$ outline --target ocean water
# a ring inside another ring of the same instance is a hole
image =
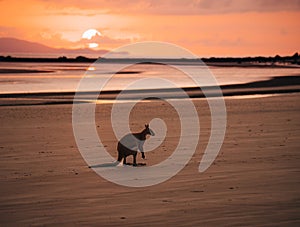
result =
[[[89,84],[92,90],[95,89],[95,84],[102,83],[106,80],[108,81],[105,87],[98,89],[105,90],[120,90],[132,83],[138,80],[148,78],[153,78],[169,80],[173,83],[180,87],[191,87],[195,86],[195,82],[185,73],[190,72],[195,75],[201,77],[204,73],[212,75],[215,80],[215,84],[208,80],[203,80],[201,86],[236,84],[241,84],[256,81],[266,80],[273,77],[299,75],[300,73],[300,68],[288,68],[234,67],[214,67],[202,68],[194,64],[182,64],[173,66],[149,64],[143,64],[133,65],[125,68],[125,64],[108,63],[96,65],[92,65],[89,63],[16,63],[0,62],[0,93],[4,94],[11,93],[57,92],[76,91],[78,85],[82,78],[85,78],[85,82]],[[153,84],[149,83],[140,89],[147,88],[160,88],[164,86],[154,80]],[[23,70],[32,70],[28,72],[20,73]],[[11,70],[10,73],[2,72],[5,70]],[[117,68],[124,68],[120,71],[116,71]],[[12,70],[20,70],[17,72]]]

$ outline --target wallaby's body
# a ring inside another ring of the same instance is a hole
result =
[[[142,132],[138,133],[131,133],[126,135],[119,141],[117,146],[118,156],[118,160],[120,163],[123,159],[123,164],[126,164],[126,157],[130,155],[133,155],[133,165],[135,166],[137,165],[136,160],[136,158],[138,150],[142,153],[142,158],[144,159],[145,157],[143,147],[144,143],[148,134],[154,136],[154,132],[149,128],[149,125],[145,125],[145,129]]]

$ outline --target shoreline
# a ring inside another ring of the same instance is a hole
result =
[[[300,93],[300,75],[295,76],[284,76],[274,77],[268,80],[252,82],[243,84],[221,85],[220,88],[224,97],[233,96],[258,95],[271,94]],[[0,106],[27,105],[39,105],[62,104],[73,104],[75,92],[40,92],[38,93],[16,93],[0,94]],[[135,100],[140,99],[143,95],[147,94],[147,100],[157,99],[157,95],[162,98],[171,99],[179,99],[184,98],[177,94],[181,89],[168,88],[164,89],[131,90],[129,90],[124,92],[125,96],[121,100]],[[208,86],[201,89],[197,87],[188,87],[182,88],[188,95],[191,98],[205,98],[207,93],[209,97],[222,97],[218,88],[214,86]],[[107,91],[102,91],[97,100],[115,100],[122,90],[105,90]],[[94,96],[98,94],[98,91],[91,91],[78,93],[77,94],[75,102],[89,102]]]

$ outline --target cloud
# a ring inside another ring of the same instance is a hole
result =
[[[8,26],[0,26],[0,37],[19,37],[24,35],[24,32],[17,28]]]
[[[114,38],[104,35],[96,35],[89,39],[81,39],[77,42],[74,43],[75,45],[84,47],[88,47],[90,43],[95,43],[99,45],[98,47],[100,48],[104,46],[107,47],[119,46],[133,42],[131,41],[133,40],[126,38]]]
[[[200,10],[204,13],[213,13],[211,14],[218,13],[231,13],[254,12],[263,12],[284,11],[300,11],[300,0],[285,0],[280,1],[276,0],[225,0],[221,1],[215,0],[202,0],[193,6],[197,9]]]
[[[236,13],[251,12],[262,12],[285,11],[300,11],[300,0],[280,0],[282,1],[274,0],[192,0],[188,1],[176,0],[166,0],[162,1],[152,0],[138,0],[134,1],[128,0],[87,0],[83,1],[79,0],[74,0],[71,2],[67,0],[53,0],[55,1],[43,0],[52,7],[58,7],[62,6],[67,7],[71,7],[83,9],[92,14],[98,13],[133,14],[148,14],[171,15],[191,15],[214,14]]]

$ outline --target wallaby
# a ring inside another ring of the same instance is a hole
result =
[[[156,134],[150,129],[148,124],[146,124],[144,130],[139,133],[130,133],[121,138],[121,139],[118,143],[117,147],[118,155],[118,162],[122,162],[123,159],[123,164],[126,164],[126,157],[130,155],[133,155],[133,165],[137,167],[136,158],[138,149],[142,154],[142,158],[145,159],[145,156],[143,146],[146,139],[146,136],[149,135],[153,136]]]

